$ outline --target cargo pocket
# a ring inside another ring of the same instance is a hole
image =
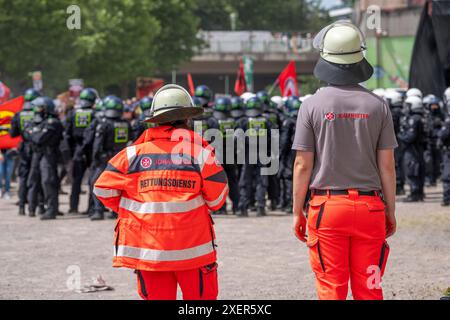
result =
[[[385,211],[385,204],[380,200],[379,202],[371,203],[372,202],[367,202],[366,204],[370,212],[377,212],[384,213]]]
[[[388,257],[390,252],[390,248],[387,242],[385,240],[382,245],[380,255],[379,262],[378,266],[380,271],[380,276],[382,277],[384,274],[385,269],[387,262]]]
[[[213,263],[200,268],[199,269],[199,298],[203,300],[216,300],[218,295],[218,283],[217,270],[218,266],[217,263]]]
[[[308,227],[311,228],[319,229],[320,226],[322,221],[325,208],[325,205],[327,200],[325,199],[318,200],[313,198],[309,203],[308,210]]]
[[[307,241],[307,246],[309,247],[310,263],[312,268],[315,273],[322,273],[326,272],[326,270],[322,253],[319,239],[316,237],[310,237]]]
[[[145,281],[141,271],[139,270],[135,270],[136,276],[137,274],[138,288],[138,292],[141,297],[145,300],[148,300],[148,293],[146,287]]]

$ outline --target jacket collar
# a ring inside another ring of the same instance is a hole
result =
[[[208,142],[199,135],[192,130],[176,128],[169,126],[157,126],[159,127],[145,129],[144,133],[132,144],[134,145],[157,140],[180,141],[190,142],[201,146],[205,148],[209,146]]]

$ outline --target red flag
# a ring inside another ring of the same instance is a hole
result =
[[[10,94],[10,90],[5,84],[0,81],[0,104],[1,104],[9,99]]]
[[[10,100],[0,105],[0,149],[16,148],[21,141],[21,137],[12,138],[8,132],[11,126],[11,120],[15,113],[21,111],[24,103],[24,99],[23,95],[18,97]]]
[[[279,85],[282,96],[285,97],[291,96],[293,95],[298,96],[299,94],[297,81],[296,74],[295,62],[294,61],[290,61],[287,67],[282,71],[277,80]]]
[[[195,88],[192,77],[190,73],[188,73],[187,76],[188,85],[190,94],[192,95],[190,96],[194,96],[195,94]]]
[[[247,91],[247,87],[246,83],[245,76],[244,68],[242,59],[240,59],[239,71],[238,69],[238,71],[234,89],[235,93],[239,96],[243,94],[243,93]]]

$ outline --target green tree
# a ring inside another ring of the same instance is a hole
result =
[[[68,30],[66,26],[66,8],[71,4],[71,0],[36,0],[32,1],[24,0],[0,0],[0,77],[7,80],[10,86],[17,91],[31,85],[31,79],[28,72],[39,70],[43,71],[44,91],[50,95],[67,86],[67,79],[76,73],[77,50],[75,46],[76,32]]]
[[[87,20],[78,41],[83,53],[79,61],[80,77],[89,80],[92,85],[101,88],[116,84],[120,86],[123,96],[129,96],[128,88],[137,76],[149,76],[171,70],[181,62],[190,58],[193,54],[193,49],[199,42],[196,37],[199,22],[193,13],[195,2],[191,0],[186,1],[176,0],[113,0],[108,2],[101,0],[90,0],[88,5],[83,6],[83,15]]]
[[[81,34],[75,43],[82,51],[78,62],[79,70],[79,76],[84,79],[91,86],[102,88],[110,85],[117,84],[122,88],[123,94],[127,94],[128,82],[139,74],[146,74],[154,70],[157,64],[152,58],[157,35],[160,31],[160,25],[158,21],[151,13],[154,6],[154,1],[142,0],[113,0],[109,1],[97,0],[85,1],[82,7],[83,24]]]
[[[234,11],[237,15],[237,29],[242,30],[256,30],[287,31],[313,31],[321,27],[329,21],[326,11],[321,7],[321,1],[295,0],[285,0],[281,2],[270,0],[258,0],[257,2],[253,0],[220,0],[216,1],[198,0],[199,5],[196,14],[201,18],[201,28],[205,30],[230,30],[230,19],[229,14]]]

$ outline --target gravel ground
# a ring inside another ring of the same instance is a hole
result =
[[[115,269],[111,267],[113,231],[114,223],[111,219],[94,223],[80,215],[66,215],[54,221],[43,222],[36,218],[18,217],[14,197],[11,201],[0,200],[0,299],[139,299],[135,287],[135,275],[128,269]],[[290,230],[291,218],[281,213],[274,213],[264,218],[237,219],[233,216],[215,217],[218,238],[220,299],[315,299],[314,278],[309,266],[306,247],[295,239]],[[450,284],[450,209],[440,207],[440,188],[427,189],[427,201],[420,204],[410,204],[398,203],[398,233],[390,239],[391,253],[383,283],[386,299],[438,299]],[[81,284],[89,283],[92,278],[100,274],[115,291],[78,294],[67,285],[73,283],[74,273],[79,271]],[[68,195],[60,195],[61,209],[65,213],[68,209]],[[82,196],[81,204],[86,204],[86,196]]]

